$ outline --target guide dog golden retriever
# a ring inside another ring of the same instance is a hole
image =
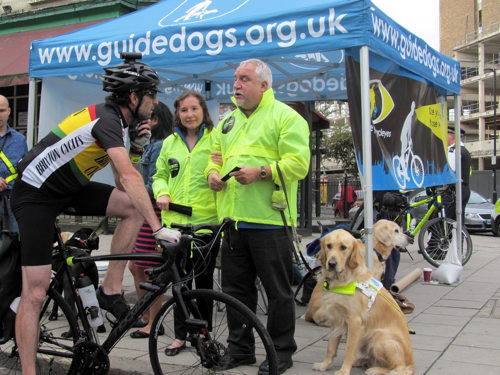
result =
[[[391,253],[392,249],[397,246],[404,248],[409,245],[410,239],[403,231],[400,226],[392,221],[383,219],[378,221],[374,225],[374,241],[373,246],[383,260],[387,259]],[[317,324],[321,325],[314,317],[316,312],[322,303],[322,287],[321,283],[317,283],[311,295],[307,310],[304,317],[305,321],[313,321]],[[384,262],[379,260],[379,256],[373,251],[373,272],[374,276],[377,280],[381,280],[385,267]],[[363,252],[363,258],[365,253]]]
[[[370,308],[370,298],[361,291],[363,283],[367,282],[374,276],[365,264],[365,247],[361,240],[355,238],[347,231],[340,229],[327,234],[320,242],[320,250],[317,256],[321,264],[321,274],[318,285],[328,285],[321,289],[321,305],[315,313],[315,317],[322,325],[331,327],[332,331],[328,343],[326,356],[322,362],[313,364],[313,370],[326,371],[332,366],[342,335],[347,333],[344,361],[340,370],[335,375],[349,375],[352,366],[363,365],[370,366],[365,374],[372,375],[382,374],[401,375],[412,375],[414,370],[414,361],[406,319],[389,292],[382,287],[371,299],[372,303]],[[342,294],[334,289],[351,283],[358,285],[351,294]],[[368,293],[374,291],[369,287]]]

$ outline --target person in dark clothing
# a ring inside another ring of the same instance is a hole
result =
[[[471,192],[469,187],[469,183],[471,171],[471,155],[462,142],[460,148],[461,156],[461,163],[460,165],[462,182],[461,180],[462,190],[461,202],[462,204],[462,225],[464,225],[465,213],[465,208],[470,197]],[[456,220],[456,210],[455,189],[455,185],[450,185],[443,193],[442,197],[445,208],[446,216],[452,219]],[[455,129],[454,125],[448,125],[448,163],[452,171],[455,172],[455,159],[456,161],[455,152],[456,148],[455,141]],[[466,132],[462,129],[460,131],[463,136]]]

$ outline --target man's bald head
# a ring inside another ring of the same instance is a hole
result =
[[[11,112],[10,108],[9,103],[6,97],[2,95],[0,95],[0,132],[4,133],[7,129],[8,124],[7,122],[9,118]]]

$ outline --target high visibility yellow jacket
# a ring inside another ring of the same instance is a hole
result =
[[[167,137],[163,142],[162,148],[156,163],[157,172],[153,177],[153,182],[152,186],[155,199],[163,195],[170,196],[171,202],[193,207],[192,216],[188,216],[172,211],[162,211],[162,222],[168,226],[172,223],[191,224],[217,223],[217,219],[215,203],[215,193],[209,187],[203,172],[207,164],[211,149],[211,133],[204,129],[200,130],[200,136],[194,148],[190,151],[180,131],[176,128],[174,133]]]
[[[233,178],[229,179],[225,188],[217,194],[217,210],[219,221],[228,216],[237,221],[274,225],[284,225],[280,212],[272,209],[272,195],[276,185],[282,185],[276,169],[277,161],[283,175],[290,205],[292,219],[296,225],[297,207],[297,181],[304,178],[308,173],[310,159],[309,136],[309,128],[307,123],[297,112],[287,105],[275,99],[273,89],[268,89],[264,94],[258,106],[252,114],[248,117],[238,108],[226,116],[218,125],[213,133],[213,151],[222,151],[223,165],[219,166],[210,160],[205,171],[206,177],[214,169],[223,176],[236,166],[249,166],[256,167],[271,165],[272,180],[259,180],[247,185],[240,184]],[[289,218],[288,211],[284,215]]]

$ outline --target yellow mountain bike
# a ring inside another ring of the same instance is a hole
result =
[[[406,232],[414,237],[418,235],[418,243],[420,251],[424,258],[431,264],[437,268],[445,258],[450,245],[456,233],[456,221],[446,217],[444,205],[442,201],[442,196],[443,188],[431,187],[426,189],[427,197],[421,200],[410,203],[407,201],[396,216],[394,221],[401,225]],[[461,238],[462,246],[462,253],[460,257],[463,266],[469,261],[473,250],[473,245],[470,235],[463,225]],[[427,205],[427,211],[418,224],[412,214],[413,209],[423,205]],[[383,201],[383,206],[387,203]]]

